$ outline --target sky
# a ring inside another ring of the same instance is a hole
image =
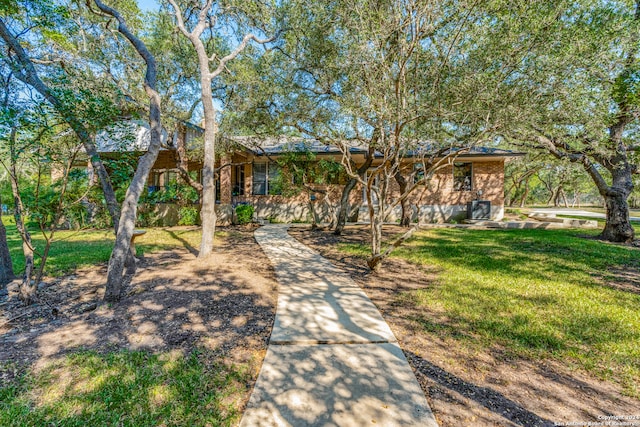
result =
[[[139,6],[142,11],[154,11],[158,9],[159,5],[157,1],[158,0],[137,0],[137,2]]]

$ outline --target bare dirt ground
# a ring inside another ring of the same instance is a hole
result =
[[[432,286],[437,276],[437,272],[396,259],[387,260],[383,271],[375,274],[369,272],[363,259],[340,252],[335,248],[335,242],[358,243],[367,242],[367,228],[347,227],[343,236],[338,237],[329,232],[296,228],[290,229],[290,234],[303,243],[313,248],[349,274],[365,291],[378,308],[396,336],[420,383],[439,424],[443,427],[474,426],[552,426],[556,423],[579,422],[599,422],[598,416],[607,414],[622,415],[640,415],[640,401],[623,396],[617,386],[575,371],[553,360],[529,360],[510,358],[498,345],[489,350],[465,348],[451,338],[444,339],[424,331],[416,321],[416,309],[410,299],[411,291]],[[403,230],[398,227],[389,227],[384,230],[387,236],[396,235]],[[435,317],[442,315],[434,312],[427,315]]]
[[[265,353],[275,314],[277,284],[271,265],[253,238],[253,229],[230,228],[229,236],[217,243],[214,254],[204,262],[197,260],[189,244],[171,251],[151,254],[142,259],[135,277],[121,302],[112,306],[102,304],[106,274],[106,265],[78,271],[73,275],[47,281],[41,290],[39,304],[24,308],[15,297],[17,284],[9,286],[10,299],[0,306],[0,383],[10,380],[28,366],[38,367],[75,349],[82,348],[100,352],[124,349],[160,352],[176,350],[188,352],[200,346],[220,352],[228,363],[252,363],[255,381]],[[253,384],[247,384],[247,400]]]

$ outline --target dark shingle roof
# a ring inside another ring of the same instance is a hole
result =
[[[311,152],[317,154],[340,154],[341,150],[336,146],[324,143],[315,139],[304,138],[300,137],[257,137],[229,137],[228,140],[241,146],[257,156],[266,155],[275,155],[287,152]],[[366,147],[354,145],[349,149],[353,153],[367,152]]]
[[[340,154],[341,150],[336,146],[324,143],[315,139],[296,137],[259,137],[255,136],[249,137],[229,137],[228,140],[239,145],[257,156],[268,155],[276,155],[287,152],[303,152],[308,151],[317,154]],[[492,156],[505,157],[514,157],[523,155],[523,153],[492,147],[473,147],[467,150],[457,148],[453,148],[444,152],[443,155],[448,155],[453,151],[454,153],[460,151],[461,156],[470,157]],[[416,157],[429,154],[431,152],[435,152],[434,143],[422,143],[418,149],[408,150],[403,157]],[[359,153],[365,154],[368,150],[366,145],[353,143],[350,147],[350,152],[354,154]],[[382,157],[382,153],[376,151],[376,157]]]

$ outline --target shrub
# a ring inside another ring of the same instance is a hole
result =
[[[239,205],[235,208],[237,223],[240,224],[246,224],[251,222],[253,216],[254,210],[253,206],[249,205]]]
[[[177,225],[196,225],[198,217],[198,212],[197,208],[193,207],[181,207],[178,214],[179,220]]]

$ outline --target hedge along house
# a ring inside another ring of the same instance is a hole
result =
[[[282,159],[292,153],[310,153],[317,163],[322,160],[340,162],[343,155],[338,148],[307,139],[286,137],[272,138],[250,137],[221,138],[217,145],[218,159],[217,163],[216,194],[218,225],[228,225],[234,221],[234,208],[239,204],[251,204],[254,208],[256,218],[282,222],[310,222],[312,207],[322,222],[330,222],[337,214],[343,187],[347,179],[345,174],[334,176],[322,183],[307,186],[318,191],[289,191],[296,183],[281,180]],[[491,209],[487,212],[490,219],[499,220],[504,216],[504,162],[521,154],[499,149],[477,147],[458,155],[451,163],[435,172],[432,179],[412,193],[408,201],[413,211],[412,219],[422,222],[442,222],[466,217],[470,202],[481,200]],[[197,142],[203,132],[203,128],[183,122],[172,135],[163,134],[163,146],[148,178],[148,192],[161,191],[172,183],[181,181],[179,167],[192,173],[198,181],[201,177],[202,163],[194,158],[181,162],[176,149],[182,144],[188,151],[197,150]],[[148,126],[142,122],[130,122],[118,130],[99,135],[96,140],[101,155],[116,156],[125,151],[143,153],[148,145]],[[366,198],[362,186],[356,186],[349,196],[351,219],[368,220]],[[169,204],[159,204],[154,208],[162,226],[177,223],[177,209]],[[368,150],[362,147],[353,147],[350,154],[354,164],[359,165],[365,162]],[[403,160],[407,176],[416,166],[416,159],[408,157]],[[386,221],[393,222],[400,217],[400,206]],[[397,197],[398,187],[392,187],[389,198]],[[377,157],[373,159],[372,168],[382,161]]]

